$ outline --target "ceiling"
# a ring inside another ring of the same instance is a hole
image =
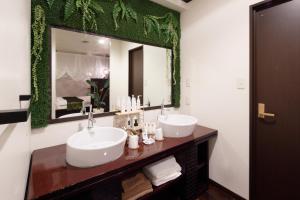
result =
[[[182,12],[188,9],[189,5],[188,6],[188,2],[190,2],[193,0],[151,0],[151,1],[161,5],[177,11]]]
[[[59,29],[53,28],[55,41],[56,43],[56,51],[72,53],[84,54],[91,55],[104,55],[108,56],[110,52],[110,39],[105,37],[98,36],[87,34]]]

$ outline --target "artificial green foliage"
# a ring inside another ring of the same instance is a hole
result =
[[[159,35],[160,37],[161,32],[160,28],[159,17],[155,16],[148,15],[144,16],[144,34],[147,36],[149,36],[147,35],[155,30]]]
[[[104,11],[101,5],[95,0],[66,0],[65,11],[64,9],[65,17],[65,21],[75,13],[76,10],[78,14],[79,12],[82,18],[82,25],[83,31],[92,30],[97,32],[97,28],[96,15],[100,13],[104,13]]]
[[[113,16],[113,17],[115,28],[116,31],[119,27],[118,21],[126,19],[127,22],[130,19],[135,20],[133,21],[137,22],[137,14],[130,6],[125,4],[123,1],[124,0],[114,0],[115,2],[112,14]]]
[[[33,96],[32,100],[36,103],[39,99],[39,94],[38,79],[37,74],[38,66],[41,60],[42,60],[41,55],[41,54],[43,50],[43,37],[44,39],[43,33],[44,35],[46,25],[45,20],[45,14],[43,8],[39,5],[37,5],[34,9],[34,21],[32,25],[33,39],[33,45],[31,53],[34,61],[32,65],[32,76],[33,92]]]
[[[90,97],[94,100],[94,104],[98,109],[103,108],[105,108],[106,105],[105,100],[106,96],[108,95],[109,81],[107,80],[104,85],[103,88],[98,88],[97,84],[93,81],[89,80],[85,81],[92,87],[93,92],[88,94],[88,96],[92,96]]]
[[[51,86],[49,85],[50,75],[51,59],[49,58],[51,50],[50,29],[52,26],[78,30],[83,32],[82,12],[75,7],[71,15],[66,18],[65,11],[67,4],[67,0],[55,0],[50,9],[47,0],[32,0],[32,26],[35,21],[34,14],[35,8],[38,4],[45,12],[45,16],[46,28],[43,35],[42,47],[42,51],[40,55],[40,59],[36,67],[37,90],[39,95],[38,101],[32,103],[31,108],[32,127],[35,128],[43,127],[47,126],[50,117],[51,103],[51,95],[50,91]],[[145,34],[144,29],[144,17],[148,15],[164,17],[167,13],[171,13],[179,24],[180,18],[180,14],[177,12],[154,3],[149,0],[126,0],[125,4],[130,6],[136,13],[137,17],[137,21],[133,20],[120,20],[118,22],[119,29],[115,30],[115,23],[112,14],[116,1],[106,0],[93,0],[96,2],[103,8],[104,13],[98,14],[95,15],[95,21],[97,26],[97,30],[90,30],[90,24],[87,25],[87,32],[90,32],[94,34],[108,36],[138,43],[142,43],[172,49],[174,49],[175,40],[172,40],[176,37],[167,37],[160,26],[161,34],[160,36],[156,31],[151,31]],[[175,66],[175,73],[176,85],[172,84],[172,103],[175,107],[179,107],[180,103],[180,44],[178,40],[176,51],[173,50],[173,58],[175,53],[177,58],[174,63],[174,57],[173,60],[173,66]],[[35,94],[34,83],[34,74],[32,74],[32,93]],[[32,28],[32,49],[34,45],[34,31]],[[180,40],[180,25],[177,28],[177,35]],[[32,56],[32,70],[34,67],[35,56]],[[160,20],[160,25],[164,20]]]
[[[52,8],[52,6],[55,0],[47,0],[47,2],[50,8]]]

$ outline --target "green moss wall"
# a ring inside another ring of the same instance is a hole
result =
[[[33,0],[31,9],[32,11],[32,16],[34,16],[33,11],[36,5],[41,5],[45,12],[46,22],[46,29],[44,34],[44,38],[42,56],[38,66],[37,67],[37,79],[39,95],[38,101],[33,101],[31,106],[32,118],[32,128],[46,127],[48,124],[51,108],[51,98],[49,89],[50,79],[50,39],[50,27],[53,26],[70,28],[71,29],[82,30],[82,23],[81,16],[75,14],[65,21],[64,20],[64,12],[65,0],[56,0],[50,9],[46,0]],[[180,23],[180,14],[177,12],[161,6],[147,0],[125,0],[124,2],[132,7],[137,13],[138,17],[137,24],[132,20],[127,20],[119,21],[119,29],[115,31],[112,15],[114,1],[108,0],[98,0],[99,4],[103,7],[105,13],[97,15],[96,21],[97,21],[98,30],[94,33],[101,35],[111,36],[140,43],[151,44],[168,48],[172,48],[172,43],[165,43],[166,39],[162,36],[159,37],[156,31],[154,31],[145,36],[144,29],[143,16],[148,15],[162,16],[170,12],[174,14]],[[172,102],[175,107],[179,107],[180,101],[180,52],[175,64],[176,74],[176,80],[177,84],[172,86]],[[178,44],[177,51],[179,52],[180,48]],[[178,34],[180,37],[180,28]],[[31,90],[34,91],[33,85]]]

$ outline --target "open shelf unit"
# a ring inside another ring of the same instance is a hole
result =
[[[26,101],[30,101],[31,97],[30,95],[20,95],[19,97],[20,107],[19,109],[3,110],[0,111],[0,125],[3,124],[10,124],[14,123],[25,122],[27,121],[30,114],[30,105],[28,108],[24,109],[22,107],[22,102]]]

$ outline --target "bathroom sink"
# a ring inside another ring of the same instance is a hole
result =
[[[164,137],[179,138],[188,136],[192,134],[195,128],[197,123],[197,119],[194,117],[186,115],[174,114],[169,114],[171,115],[161,116],[159,118],[159,124],[160,126],[163,130]]]
[[[73,113],[71,114],[67,114],[59,117],[59,118],[63,118],[76,117],[87,115],[88,114],[77,113]]]
[[[123,130],[118,128],[108,127],[94,127],[90,129],[85,129],[72,135],[67,141],[66,158],[67,163],[73,166],[83,168],[87,167],[91,167],[103,164],[113,161],[119,158],[123,153],[126,140],[128,134]]]

